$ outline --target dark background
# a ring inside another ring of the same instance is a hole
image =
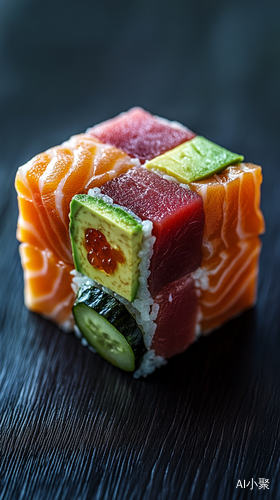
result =
[[[279,287],[280,268],[279,173],[280,96],[280,3],[272,1],[249,0],[198,2],[174,0],[112,1],[36,0],[0,0],[0,253],[1,286],[0,300],[0,499],[74,499],[138,500],[280,498],[279,469],[280,369]],[[136,380],[106,363],[83,347],[75,337],[61,332],[49,322],[27,311],[23,305],[23,281],[15,236],[17,213],[16,195],[13,186],[16,168],[39,152],[135,105],[139,105],[155,114],[180,121],[195,131],[245,156],[245,160],[262,164],[264,177],[262,205],[267,225],[260,265],[259,300],[256,307],[196,344],[145,380]],[[237,480],[248,481],[269,478],[270,490],[262,491],[236,488]]]

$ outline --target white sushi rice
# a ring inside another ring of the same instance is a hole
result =
[[[194,281],[197,296],[199,300],[199,298],[201,294],[201,290],[207,290],[209,285],[209,279],[207,271],[203,268],[201,267],[194,271],[191,275],[191,276]],[[200,307],[199,305],[197,320],[195,335],[195,338],[198,339],[202,334],[201,323],[203,315]]]
[[[102,194],[99,188],[95,188],[88,191],[89,196],[96,196],[101,198],[107,203],[121,208],[142,225],[143,235],[141,249],[138,254],[140,260],[139,267],[139,285],[137,295],[133,303],[92,279],[74,270],[70,272],[73,275],[72,288],[76,295],[79,289],[82,285],[94,286],[114,297],[125,305],[136,321],[142,332],[145,345],[148,351],[144,356],[141,364],[138,370],[134,373],[134,377],[138,378],[141,376],[145,377],[159,367],[163,365],[167,362],[162,356],[156,356],[154,351],[150,349],[153,336],[157,326],[155,322],[159,311],[159,305],[154,303],[148,288],[147,280],[150,274],[149,270],[151,258],[153,254],[153,248],[156,238],[152,234],[153,224],[150,220],[143,221],[130,210],[125,207],[115,204],[109,196]],[[82,345],[88,345],[88,343],[76,325],[75,324],[74,331],[76,336],[81,339]]]
[[[143,357],[142,363],[141,364],[139,368],[133,374],[134,378],[140,378],[141,376],[146,377],[150,374],[154,372],[156,368],[159,368],[167,364],[167,360],[160,356],[156,355],[154,350],[148,350]]]
[[[142,219],[141,219],[129,209],[120,205],[114,203],[112,198],[107,195],[104,195],[98,187],[90,189],[89,188],[88,195],[98,197],[102,199],[105,202],[111,205],[113,205],[120,208],[133,217],[138,223],[142,224]]]
[[[207,271],[204,268],[200,267],[197,269],[191,274],[192,278],[194,281],[196,288],[200,289],[201,290],[207,290],[209,286],[209,279]]]

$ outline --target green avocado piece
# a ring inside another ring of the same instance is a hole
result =
[[[201,136],[196,137],[184,143],[160,156],[153,159],[145,164],[145,167],[150,170],[160,170],[175,178],[183,183],[189,183],[210,177],[215,174],[219,173],[228,166],[242,162],[244,157],[231,152]]]
[[[117,293],[132,302],[136,297],[139,283],[139,272],[138,267],[140,260],[138,254],[141,248],[143,234],[142,225],[120,207],[108,203],[99,197],[94,197],[87,195],[75,195],[72,200],[70,206],[70,236],[71,240],[74,264],[77,271],[87,276]],[[88,251],[86,247],[86,233],[88,229],[92,229],[100,231],[105,237],[111,248],[118,251],[122,256],[121,261],[117,261],[116,269],[109,274],[102,269],[93,266],[88,259]]]

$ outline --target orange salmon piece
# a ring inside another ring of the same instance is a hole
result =
[[[194,273],[198,292],[201,317],[200,325],[202,332],[206,333],[220,326],[229,319],[254,305],[256,298],[258,271],[258,266],[261,244],[258,235],[264,232],[265,228],[263,216],[260,207],[260,187],[262,180],[261,167],[251,164],[241,164],[226,168],[223,172],[208,179],[190,184],[191,189],[202,196],[205,215],[205,222],[202,249],[203,256],[200,269]]]
[[[132,159],[125,153],[116,148],[102,143],[89,135],[82,134],[73,137],[60,146],[55,147],[39,155],[18,170],[15,184],[18,195],[20,216],[18,222],[17,236],[20,241],[32,244],[43,250],[48,249],[66,264],[73,264],[71,245],[69,235],[69,207],[72,197],[76,194],[86,193],[89,188],[99,186],[105,182],[125,172],[140,162],[138,160]]]
[[[78,194],[84,193],[85,189],[85,179],[89,177],[96,152],[97,146],[81,140],[76,142],[76,146],[75,159],[71,168],[66,176],[61,188],[63,196],[62,197],[62,210],[60,215],[63,219],[64,225],[67,229],[67,234],[69,237],[68,225],[69,227],[69,208],[73,193]]]
[[[113,161],[115,164],[117,169],[120,169],[118,175],[127,172],[131,167],[131,162],[136,161],[129,158],[127,154],[120,150],[114,147],[109,148],[103,151],[102,155],[99,157],[98,162],[95,162],[95,167],[94,174],[91,178],[87,183],[85,187],[86,190],[101,186],[106,182],[116,177],[115,171],[109,168]],[[129,159],[129,164],[128,161],[128,157]]]
[[[18,223],[17,232],[17,239],[20,241],[28,241],[35,246],[42,247],[46,246],[48,241],[44,233],[40,234],[37,230],[38,226],[40,229],[40,221],[38,213],[36,208],[32,200],[27,199],[23,197],[19,197],[18,201],[20,214]],[[24,220],[22,214],[24,214]]]
[[[210,258],[218,252],[237,244],[240,239],[246,239],[263,233],[265,228],[263,216],[260,207],[260,187],[262,179],[261,167],[251,164],[242,164],[226,168],[222,173],[201,181],[191,183],[190,188],[202,196],[205,214],[205,223],[203,243],[203,258],[206,259]]]
[[[48,213],[44,205],[44,201],[41,190],[42,186],[42,179],[47,176],[48,170],[53,163],[51,154],[47,152],[39,155],[18,170],[16,178],[16,190],[17,188],[20,201],[23,197],[21,187],[24,183],[26,188],[29,188],[31,201],[34,205],[33,214],[26,210],[26,204],[19,203],[20,214],[18,224],[18,235],[20,232],[20,228],[25,225],[20,223],[22,219],[29,223],[29,226],[33,224],[33,231],[42,237],[44,244],[39,244],[39,248],[48,248],[59,255],[63,260],[69,263],[71,262],[71,255],[68,249],[63,247],[63,243],[60,239],[51,222],[51,213]],[[25,234],[20,241],[26,241],[30,243],[34,243],[34,239]],[[37,216],[34,214],[36,209]]]
[[[209,259],[206,266],[201,269],[206,273],[208,280],[208,285],[207,289],[200,289],[200,293],[199,303],[202,316],[201,325],[201,329],[205,334],[220,326],[235,316],[254,305],[256,301],[259,257],[261,249],[261,243],[258,237],[241,240],[234,246]]]
[[[41,250],[27,243],[22,243],[19,248],[20,252],[22,266],[24,271],[24,294],[26,307],[32,311],[39,313],[58,324],[64,323],[64,328],[72,330],[74,324],[72,314],[72,308],[75,299],[75,295],[71,287],[72,277],[70,273],[74,266],[70,266],[58,260],[56,256],[49,250]]]
[[[18,195],[19,213],[19,217],[17,229],[17,238],[21,241],[30,241],[30,243],[40,246],[43,248],[48,244],[48,237],[43,228],[40,216],[40,198],[37,187],[38,182],[38,178],[46,169],[49,158],[46,156],[38,155],[37,160],[37,168],[34,169],[33,161],[28,162],[25,169],[23,168],[18,170],[15,181],[15,185]]]

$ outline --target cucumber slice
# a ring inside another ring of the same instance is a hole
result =
[[[73,307],[73,313],[75,321],[81,332],[88,341],[96,350],[101,356],[112,364],[126,371],[134,371],[140,364],[143,355],[146,351],[141,330],[139,328],[135,320],[123,304],[113,297],[99,289],[93,286],[84,285],[79,290],[76,301]]]

